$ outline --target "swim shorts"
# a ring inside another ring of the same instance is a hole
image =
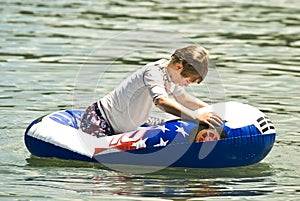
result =
[[[85,113],[83,114],[82,119],[80,125],[81,130],[86,133],[90,134],[94,136],[99,137],[111,135],[115,134],[114,133],[114,132],[108,121],[106,120],[105,116],[106,115],[101,113],[97,103],[98,102],[94,103],[86,109]]]

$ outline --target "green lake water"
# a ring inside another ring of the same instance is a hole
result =
[[[154,0],[147,1],[129,0],[114,1],[78,0],[43,1],[39,0],[0,0],[0,112],[1,116],[0,129],[0,200],[246,200],[300,200],[300,134],[299,130],[300,108],[300,92],[299,88],[300,74],[300,3],[296,0],[237,1],[229,0],[204,1]],[[240,101],[255,106],[267,114],[275,125],[277,133],[276,141],[272,150],[264,160],[257,164],[245,167],[217,169],[201,169],[169,168],[148,174],[119,173],[96,164],[31,157],[25,146],[23,138],[26,127],[33,119],[53,111],[75,108],[82,109],[108,92],[130,73],[149,62],[162,58],[168,58],[174,50],[187,44],[202,45],[210,51],[211,57],[216,66],[210,73],[210,78],[202,84],[187,89],[194,95],[208,102],[216,102],[226,100]]]

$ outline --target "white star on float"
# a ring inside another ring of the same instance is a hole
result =
[[[180,133],[184,136],[182,137],[189,136],[189,134],[185,131],[183,127],[179,127],[176,125],[175,125],[177,129],[176,132]]]
[[[166,127],[165,125],[158,125],[154,128],[156,129],[160,129],[164,134],[166,131],[171,131],[167,128]]]
[[[179,120],[178,122],[185,126],[188,126],[190,124],[188,122]]]
[[[138,141],[132,144],[131,146],[135,146],[137,148],[135,149],[146,148],[147,147],[145,142],[146,142],[148,138],[144,138],[146,139],[141,139]]]
[[[160,139],[160,143],[155,145],[153,145],[153,147],[157,147],[166,146],[169,141],[170,140],[164,141],[161,137]]]

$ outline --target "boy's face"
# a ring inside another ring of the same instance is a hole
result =
[[[181,73],[183,69],[183,67],[181,63],[177,63],[175,66],[175,72],[173,76],[172,77],[172,82],[181,86],[186,87],[193,83],[198,83],[198,84],[203,80],[197,75],[185,77],[182,76]]]

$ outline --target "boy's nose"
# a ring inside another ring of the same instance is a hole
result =
[[[190,83],[187,81],[185,81],[184,84],[185,87],[188,87]]]

